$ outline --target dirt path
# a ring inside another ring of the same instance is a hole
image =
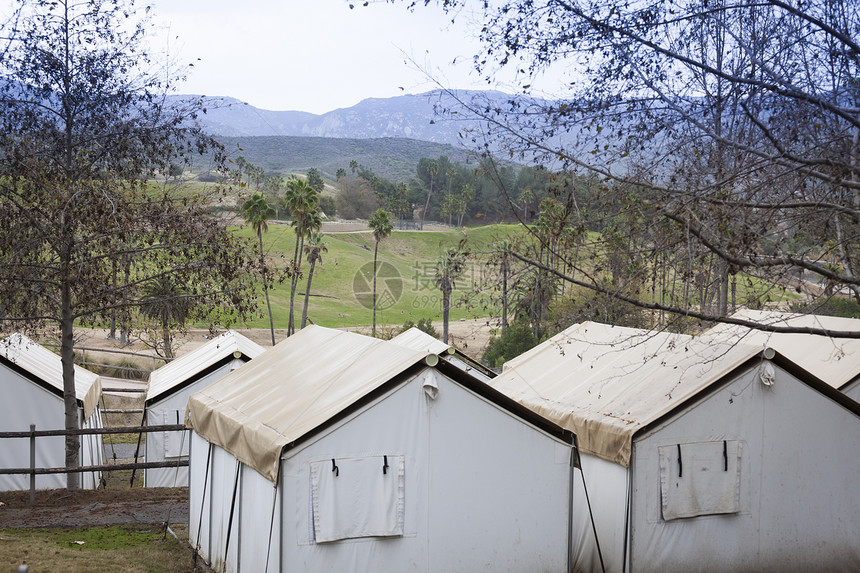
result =
[[[90,527],[114,525],[156,525],[188,522],[188,488],[142,488],[128,489],[119,488],[103,490],[70,492],[63,490],[36,491],[36,505],[29,506],[29,492],[0,492],[0,529],[11,529],[53,527]]]

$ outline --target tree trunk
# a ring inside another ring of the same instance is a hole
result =
[[[729,271],[728,264],[726,261],[720,260],[720,264],[717,267],[719,271],[718,300],[718,315],[722,317],[728,316]]]
[[[300,328],[302,329],[306,326],[307,320],[309,302],[309,298],[311,289],[311,284],[315,267],[316,261],[315,257],[311,259],[308,278],[305,295],[302,315],[301,324]]]
[[[174,356],[172,348],[172,337],[170,329],[170,320],[167,311],[163,311],[162,320],[162,333],[165,358],[173,358]]]
[[[272,311],[267,287],[266,268],[264,261],[264,254],[262,240],[262,235],[261,231],[258,231],[258,235],[260,255],[260,260],[262,268],[264,293],[266,301],[270,322],[270,327],[272,346],[275,346],[275,340]]]
[[[61,354],[64,406],[64,426],[66,430],[79,430],[77,400],[75,388],[74,353],[74,335],[73,331],[74,319],[72,305],[71,289],[67,273],[66,272],[61,288],[61,319],[60,323],[61,337]],[[79,467],[79,438],[75,435],[66,435],[65,440],[65,462],[66,468],[74,468]],[[67,490],[76,490],[80,488],[80,472],[69,472],[67,476]]]
[[[443,342],[448,345],[449,333],[449,319],[450,297],[450,288],[447,279],[443,278],[442,287],[441,286],[442,296],[443,326]]]
[[[377,297],[376,293],[377,279],[376,275],[377,265],[377,259],[378,247],[379,241],[377,240],[375,245],[374,252],[373,275],[373,282],[372,305],[373,309],[372,328],[372,336],[376,337],[375,336],[376,332],[376,309]]]
[[[502,263],[502,328],[507,327],[508,323],[507,317],[508,313],[508,290],[507,286],[508,272],[508,263],[506,259]]]
[[[287,329],[287,335],[288,337],[292,335],[294,331],[294,309],[293,311],[295,292],[297,287],[298,275],[298,271],[300,267],[300,243],[302,235],[302,227],[300,223],[296,227],[296,242],[293,261],[293,275],[291,278],[290,303],[289,314]]]
[[[421,217],[420,230],[423,230],[425,218],[426,218],[427,211],[429,208],[429,204],[432,193],[433,187],[433,178],[431,175],[430,180],[430,184],[428,194],[423,211]]]
[[[113,288],[112,299],[113,306],[110,311],[109,332],[107,338],[113,340],[116,338],[116,317],[117,313],[116,304],[117,300],[116,296],[117,286],[117,275],[118,271],[116,258],[112,262],[112,284]]]

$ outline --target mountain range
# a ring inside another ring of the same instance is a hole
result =
[[[460,135],[463,130],[478,127],[478,122],[469,120],[454,120],[439,113],[440,109],[456,107],[458,98],[470,100],[477,97],[492,101],[503,101],[511,97],[506,94],[491,91],[479,92],[474,91],[452,92],[437,90],[421,94],[410,94],[388,98],[368,98],[351,107],[337,109],[320,115],[297,111],[274,111],[257,108],[233,98],[223,97],[204,97],[203,102],[207,112],[199,118],[209,132],[215,135],[235,137],[262,136],[289,136],[364,139],[395,137],[455,145],[460,142]]]
[[[434,158],[445,155],[455,162],[464,164],[474,161],[474,156],[463,144],[465,132],[481,127],[477,120],[460,119],[464,114],[441,114],[442,109],[456,109],[459,100],[466,101],[499,102],[506,101],[512,96],[496,91],[478,91],[448,92],[439,90],[420,94],[409,94],[388,98],[368,98],[351,107],[338,109],[322,114],[294,111],[274,111],[257,108],[237,99],[226,97],[203,97],[203,106],[206,112],[198,117],[204,128],[227,146],[229,152],[263,168],[266,172],[284,175],[294,172],[304,172],[314,166],[333,179],[338,168],[347,168],[352,160],[371,169],[377,174],[395,181],[405,181],[414,176],[417,163],[423,157]],[[197,98],[201,96],[179,96],[183,98]]]

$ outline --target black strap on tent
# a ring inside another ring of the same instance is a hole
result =
[[[111,450],[113,460],[116,460],[116,453],[114,448],[113,435],[108,433],[108,439]],[[101,410],[107,410],[104,398],[104,394],[102,393],[99,399],[101,406]],[[104,426],[104,421],[103,424]]]
[[[728,470],[728,460],[727,445],[727,441],[725,440],[723,441],[723,445],[724,471],[727,472]]]
[[[389,466],[387,458],[387,455],[384,455],[383,474],[386,475],[388,470]]]
[[[595,541],[595,543],[599,558],[602,572],[605,573],[605,567],[596,527],[585,480],[584,473],[580,464],[579,463],[581,477],[590,519]],[[578,458],[578,452],[576,454]]]
[[[224,566],[224,572],[226,573],[227,569],[228,555],[228,551],[231,534],[238,487],[239,477],[241,469],[241,463],[237,458],[236,466],[230,511],[228,521],[228,526],[225,543],[224,558],[223,562]]]
[[[273,488],[273,499],[271,515],[270,522],[270,527],[268,536],[268,540],[266,560],[266,564],[263,573],[267,573],[269,563],[273,529],[277,498],[278,487],[276,483]]]
[[[196,570],[196,562],[200,547],[200,537],[202,529],[202,520],[204,511],[210,466],[211,457],[213,446],[210,442],[207,455],[207,460],[204,477],[203,492],[201,502],[198,526],[197,538],[193,552],[193,561],[194,567]]]
[[[169,526],[172,510],[177,501],[175,499],[168,507],[167,517],[164,523],[164,538],[165,540]],[[181,459],[184,446],[185,437],[189,430],[183,430],[181,435],[179,452],[180,454],[179,458]],[[177,466],[174,472],[173,487],[177,487],[176,484],[178,480],[179,466]],[[178,420],[179,411],[176,411]],[[190,469],[188,479],[190,480]],[[202,517],[202,510],[201,515]]]
[[[334,472],[336,477],[339,476],[339,469],[334,458],[331,459],[332,465],[332,472]]]
[[[679,469],[679,478],[682,477],[682,464],[681,445],[677,443],[677,458]]]
[[[139,455],[141,443],[144,431],[139,432],[137,444],[135,451],[134,463],[137,464],[137,462]],[[146,424],[146,415],[147,413],[146,404],[144,404],[140,426],[145,428]],[[133,487],[136,470],[136,467],[132,469],[132,472],[129,487]]]
[[[179,454],[178,459],[182,460],[183,454],[184,444],[186,436],[191,431],[186,429],[181,431],[181,434],[179,448]],[[180,470],[180,466],[176,466],[174,469],[173,487],[177,487],[178,475]],[[181,422],[179,421],[180,411],[176,410],[175,412],[176,416],[176,423],[178,426]],[[190,475],[190,469],[189,472]]]

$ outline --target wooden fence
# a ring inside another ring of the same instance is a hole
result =
[[[30,468],[0,468],[0,475],[19,474],[30,474],[30,501],[31,505],[35,503],[35,479],[37,475],[123,470],[131,470],[156,468],[184,467],[189,465],[188,460],[168,460],[156,462],[140,462],[117,464],[109,464],[90,466],[80,466],[72,468],[35,468],[36,446],[36,439],[42,437],[57,436],[107,434],[144,433],[162,431],[184,431],[188,428],[181,424],[166,425],[82,429],[68,430],[36,430],[35,425],[30,425],[30,431],[12,432],[0,432],[0,439],[18,439],[27,438],[30,442]]]

